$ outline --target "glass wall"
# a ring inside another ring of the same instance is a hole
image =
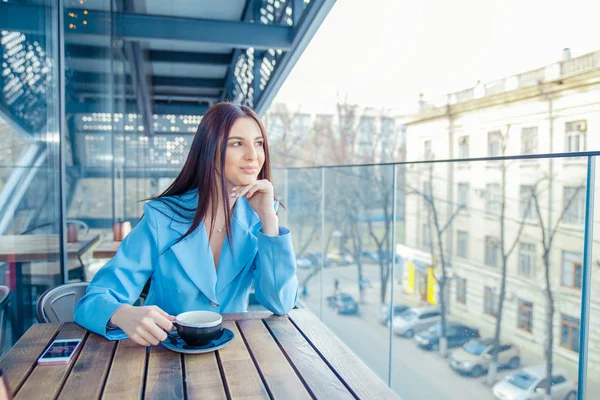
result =
[[[383,380],[389,383],[402,399],[453,399],[465,392],[483,400],[518,390],[541,396],[548,389],[542,379],[551,367],[554,382],[549,390],[558,398],[576,398],[582,342],[588,344],[587,397],[600,395],[600,383],[593,372],[598,368],[594,350],[598,345],[595,258],[591,257],[591,279],[584,281],[586,194],[597,189],[586,184],[588,157],[539,158],[529,159],[502,159],[490,161],[422,162],[403,164],[279,170],[277,175],[288,179],[276,182],[276,187],[287,187],[287,224],[293,232],[301,292],[299,304],[314,312]],[[590,333],[582,339],[582,308],[585,283],[591,285]],[[324,213],[320,213],[320,190],[324,190]],[[392,207],[392,194],[396,188],[396,214]],[[392,241],[393,214],[396,228],[395,246]],[[392,279],[392,251],[396,253]],[[396,185],[392,176],[396,167]]]
[[[6,287],[0,293],[10,293],[1,331],[5,349],[0,349],[0,354],[36,320],[34,305],[42,292],[64,281],[90,280],[98,269],[104,265],[110,254],[93,255],[102,244],[113,242],[113,227],[116,222],[129,221],[134,227],[142,215],[143,200],[158,195],[168,187],[181,168],[201,117],[194,115],[156,113],[148,97],[151,93],[145,85],[149,73],[148,52],[155,48],[162,52],[170,43],[145,43],[117,40],[114,30],[115,14],[122,5],[109,1],[64,1],[64,30],[59,30],[57,1],[20,2],[16,12],[29,13],[31,17],[13,25],[23,27],[22,31],[1,31],[0,53],[2,60],[0,115],[0,260],[0,284]],[[64,88],[64,114],[60,109],[60,88]],[[64,56],[59,50],[61,42],[64,46]],[[64,75],[58,70],[62,63]],[[63,133],[59,128],[62,120]]]
[[[59,127],[59,71],[58,67],[59,49],[56,21],[58,10],[54,1],[21,2],[27,4],[36,3],[38,12],[32,15],[30,22],[36,27],[25,32],[0,30],[0,56],[2,64],[0,110],[0,271],[1,297],[10,292],[11,300],[0,312],[4,317],[1,332],[4,349],[0,349],[0,354],[21,334],[34,318],[33,309],[36,299],[42,291],[60,281],[60,213],[61,207],[59,162],[61,142]]]

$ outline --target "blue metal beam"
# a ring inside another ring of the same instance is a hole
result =
[[[220,89],[224,86],[224,79],[191,78],[187,77],[161,76],[152,76],[152,86],[171,87],[190,87],[197,88]],[[108,84],[111,75],[104,73],[97,73],[76,71],[73,75],[72,79],[72,83],[77,84]],[[124,83],[129,85],[134,83],[129,75],[125,75],[125,82],[122,75],[118,75],[113,77],[113,82],[116,84],[122,84]]]
[[[153,106],[153,114],[190,115],[202,115],[207,111],[208,106],[199,104],[178,102],[165,103],[155,102]],[[73,103],[68,103],[66,113],[107,113],[111,111],[107,101],[85,101],[87,102]],[[139,113],[136,103],[132,101],[125,102],[125,112],[130,113]]]
[[[163,62],[183,64],[188,64],[214,66],[229,66],[231,59],[231,54],[201,53],[178,51],[154,50],[148,50],[148,62]],[[106,60],[110,59],[110,47],[77,45],[73,44],[66,46],[66,53],[69,58],[78,59],[83,59]]]
[[[110,36],[110,21],[116,19],[117,36],[121,39],[144,41],[153,39],[217,44],[237,48],[252,48],[266,50],[272,48],[286,50],[292,49],[292,28],[281,25],[266,25],[258,23],[248,23],[236,21],[224,21],[129,13],[117,13],[111,16],[108,12],[89,10],[85,17],[86,25],[76,23],[76,28],[68,31],[69,36],[79,34],[86,35],[98,35],[106,37]],[[40,33],[44,31],[44,23],[45,11],[41,6],[11,3],[0,3],[0,29],[19,31],[25,33]],[[77,9],[66,10],[65,22],[69,23],[75,20],[68,16],[69,11],[75,13],[82,17],[81,10]]]
[[[180,52],[156,50],[149,50],[149,60],[147,61],[154,62],[185,63],[197,65],[226,66],[230,64],[231,54],[222,54],[200,53]]]
[[[150,166],[137,169],[128,168],[124,171],[123,178],[139,179],[166,178],[175,178],[179,173],[182,168],[174,169],[162,169],[158,167],[154,169]],[[84,172],[78,179],[103,178],[111,178],[111,169],[109,168],[86,167]]]

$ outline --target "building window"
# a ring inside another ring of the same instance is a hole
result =
[[[585,151],[585,139],[587,126],[586,121],[582,120],[581,121],[567,122],[565,129],[565,152],[580,152]]]
[[[538,134],[538,127],[528,127],[522,129],[521,134],[521,154],[533,154],[537,153],[538,139],[537,140]]]
[[[466,304],[467,285],[467,281],[463,278],[457,277],[456,280],[457,285],[456,300],[457,302],[462,304]]]
[[[497,317],[498,307],[498,296],[495,294],[493,289],[489,287],[484,287],[484,313],[493,317]]]
[[[501,205],[500,198],[501,197],[500,192],[500,184],[486,184],[485,201],[485,212],[489,214],[493,214],[498,215],[500,214]]]
[[[486,236],[485,241],[485,264],[489,266],[496,267],[498,266],[499,252],[499,247],[497,239],[492,237]]]
[[[425,141],[424,142],[424,160],[431,160],[433,159],[432,142],[431,140],[427,140]]]
[[[520,190],[520,219],[530,220],[534,219],[535,213],[535,206],[533,197],[535,188],[532,186],[521,185]]]
[[[457,231],[457,256],[460,257],[467,258],[468,256],[468,232],[464,231]]]
[[[583,224],[585,215],[585,193],[582,188],[572,187],[565,187],[564,190],[563,206],[565,209],[563,221],[568,224]]]
[[[285,135],[285,127],[283,121],[281,117],[277,115],[273,115],[271,118],[271,124],[269,132],[269,140],[276,141],[282,139]]]
[[[562,257],[561,286],[568,287],[576,289],[581,289],[582,285],[582,255],[579,253],[564,251],[563,250]]]
[[[294,132],[300,134],[300,135],[304,135],[308,134],[311,128],[310,123],[310,115],[301,114],[295,116],[293,122],[293,128]]]
[[[467,209],[468,208],[469,200],[468,202],[469,196],[469,184],[467,183],[459,183],[458,186],[458,207],[463,209]]]
[[[424,223],[422,227],[423,239],[422,237],[423,248],[428,249],[431,247],[432,243],[431,228],[429,223]]]
[[[535,259],[535,245],[527,243],[520,243],[519,252],[519,274],[526,276],[531,276],[534,269]]]
[[[525,331],[532,333],[533,315],[533,303],[522,300],[519,300],[518,311],[518,328]]]
[[[496,157],[501,156],[502,135],[500,131],[493,131],[488,133],[488,157]]]
[[[458,153],[459,158],[464,159],[469,158],[469,137],[467,136],[461,136],[463,137],[459,137],[459,155]]]
[[[577,353],[579,353],[579,340],[580,320],[576,318],[571,317],[561,313],[561,332],[560,343],[561,347],[568,349]]]

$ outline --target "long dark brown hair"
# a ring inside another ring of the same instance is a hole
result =
[[[269,152],[265,128],[257,114],[249,107],[225,102],[221,102],[212,106],[203,117],[196,132],[184,166],[175,180],[165,191],[154,199],[163,202],[180,217],[192,221],[190,228],[178,241],[182,240],[197,229],[203,219],[207,216],[210,205],[211,221],[211,236],[214,229],[215,216],[217,212],[218,194],[217,179],[220,179],[223,210],[225,214],[227,237],[231,245],[231,219],[230,202],[224,175],[227,144],[231,128],[239,118],[251,118],[256,122],[263,136],[265,160],[257,179],[264,179],[271,180],[271,172]],[[197,193],[198,202],[196,208],[187,208],[175,201],[172,197],[187,193],[193,190]],[[217,161],[219,165],[220,175],[217,178]]]

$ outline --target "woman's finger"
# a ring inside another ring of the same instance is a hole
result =
[[[144,327],[139,327],[137,333],[140,337],[151,345],[155,346],[159,344],[159,340],[151,333]]]
[[[153,309],[165,317],[172,317],[169,314],[157,306],[151,306]]]
[[[165,331],[168,328],[164,328],[155,321],[153,321],[151,325],[146,327],[146,329],[154,338],[160,342],[165,341],[163,340],[167,339],[167,335]],[[163,317],[161,316],[161,318],[165,318]]]
[[[254,187],[255,184],[250,184],[252,185],[248,185],[243,188],[241,188],[238,192],[236,197],[238,197],[238,198],[243,196],[250,190]]]
[[[169,332],[173,330],[173,326],[172,321],[176,318],[171,316],[159,308],[158,307],[154,309],[155,313],[151,314],[151,316],[156,325],[165,330]]]
[[[137,334],[130,336],[130,339],[136,343],[142,346],[147,347],[151,345],[151,344],[144,339],[138,334]]]

